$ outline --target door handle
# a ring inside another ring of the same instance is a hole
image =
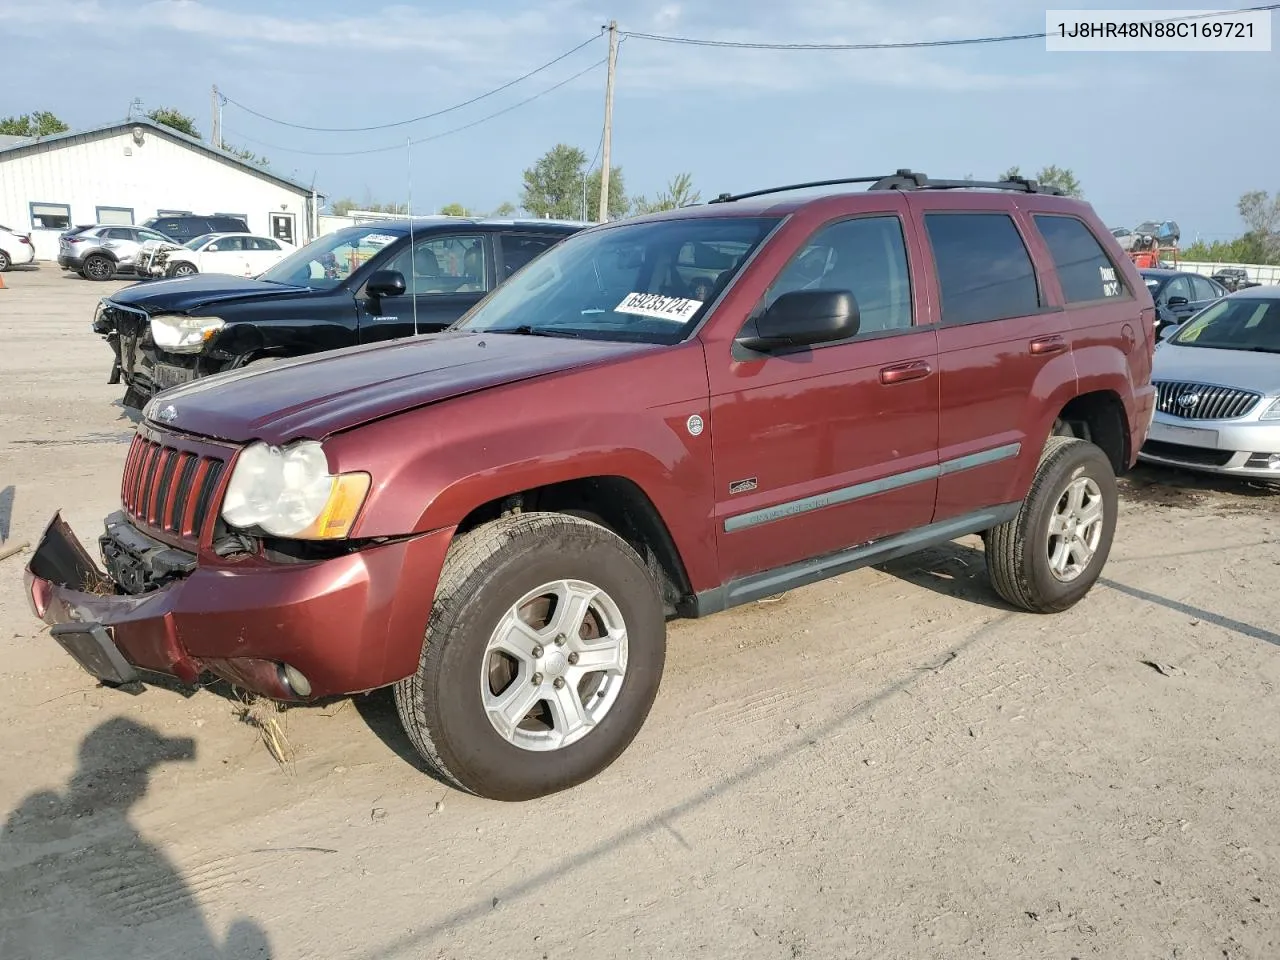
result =
[[[1064,339],[1060,336],[1054,336],[1046,337],[1031,341],[1029,347],[1031,355],[1046,355],[1061,352],[1067,349],[1067,345]]]
[[[931,365],[925,361],[915,361],[908,363],[886,367],[880,370],[880,381],[886,385],[921,379],[929,376],[932,371]]]

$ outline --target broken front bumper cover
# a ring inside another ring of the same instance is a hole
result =
[[[437,576],[450,540],[449,529],[380,544],[332,558],[308,563],[269,563],[258,558],[207,567],[170,569],[170,579],[145,593],[127,594],[93,561],[59,513],[52,518],[26,569],[27,596],[35,615],[49,625],[56,641],[90,674],[106,685],[123,686],[144,678],[146,673],[167,675],[191,686],[206,672],[270,699],[289,701],[343,695],[379,688],[404,678],[416,669]],[[132,556],[123,568],[118,556],[111,558],[112,573],[150,563],[149,570],[174,567],[161,545],[127,523],[120,529],[117,515],[109,517],[103,552],[123,544]],[[301,697],[285,678],[285,664],[305,676],[310,690]]]

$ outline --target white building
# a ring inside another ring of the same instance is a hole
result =
[[[252,231],[302,244],[316,237],[319,196],[308,186],[285,178],[148,119],[140,119],[38,138],[0,137],[0,224],[21,232],[29,229],[40,260],[56,260],[59,234],[70,226],[97,223],[140,224],[152,217],[181,214],[242,216]]]

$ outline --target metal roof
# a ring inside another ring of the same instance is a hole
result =
[[[32,138],[0,137],[0,163],[17,152],[47,145],[69,142],[77,138],[92,138],[141,127],[202,152],[241,167],[244,171],[305,194],[312,193],[312,187],[272,172],[268,169],[247,161],[197,138],[191,137],[177,130],[158,123],[150,118],[140,118],[132,120],[115,122],[95,127]]]

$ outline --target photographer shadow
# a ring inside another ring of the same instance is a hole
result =
[[[126,718],[112,718],[93,730],[81,744],[78,768],[64,792],[42,791],[30,795],[9,815],[0,836],[0,957],[24,960],[180,956],[189,960],[268,960],[271,951],[265,931],[253,920],[236,920],[221,943],[210,930],[189,885],[175,865],[132,824],[128,813],[146,794],[151,770],[165,763],[194,760],[195,744],[191,738],[170,738],[149,727]]]

